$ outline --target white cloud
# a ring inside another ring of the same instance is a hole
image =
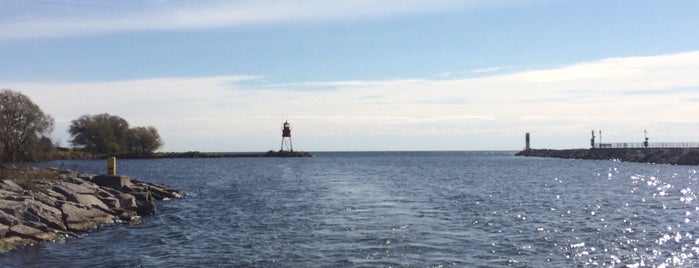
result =
[[[307,150],[392,149],[519,149],[523,132],[533,132],[535,137],[547,137],[546,141],[538,140],[538,146],[555,147],[586,146],[590,129],[604,129],[608,140],[631,141],[637,138],[619,134],[636,133],[646,128],[657,137],[673,137],[680,140],[699,140],[696,101],[699,93],[699,51],[667,55],[608,59],[551,69],[465,79],[358,81],[340,81],[281,84],[262,83],[259,77],[235,76],[192,78],[167,78],[91,83],[0,83],[0,88],[12,88],[29,96],[45,111],[57,119],[56,135],[66,142],[66,129],[70,121],[83,114],[108,113],[122,116],[134,125],[153,125],[159,129],[166,142],[165,150],[242,151],[273,149],[278,140],[280,123],[287,118],[294,124],[299,146]]]
[[[498,67],[490,67],[475,69],[470,71],[471,73],[476,74],[487,73],[491,72],[495,72],[503,70],[507,68],[508,67],[502,67],[496,66]]]
[[[193,29],[219,27],[235,27],[281,23],[338,21],[336,20],[382,18],[410,14],[443,11],[458,8],[493,5],[493,1],[475,0],[464,1],[446,0],[420,1],[347,0],[337,1],[315,0],[263,0],[225,1],[199,1],[193,2],[171,1],[122,1],[111,4],[98,2],[79,3],[69,2],[58,4],[54,2],[30,1],[5,6],[6,11],[0,13],[0,23],[3,29],[0,33],[0,39],[44,37],[75,36],[90,34],[137,31]]]

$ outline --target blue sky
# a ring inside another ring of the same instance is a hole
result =
[[[653,141],[699,141],[699,120],[696,116],[699,97],[699,22],[696,18],[698,1],[549,1],[545,0],[497,1],[387,1],[365,0],[323,1],[316,0],[200,1],[0,1],[0,88],[16,89],[32,98],[44,111],[57,118],[53,138],[67,146],[69,122],[84,114],[108,113],[121,116],[135,126],[150,125],[157,127],[165,142],[164,151],[259,151],[278,148],[281,122],[288,119],[294,126],[294,142],[298,149],[313,151],[338,150],[516,150],[522,148],[524,132],[531,132],[534,147],[561,148],[587,147],[590,129],[602,129],[608,141],[641,141],[645,128]]]

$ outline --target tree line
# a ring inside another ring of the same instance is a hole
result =
[[[46,160],[51,159],[52,152],[56,151],[57,147],[48,136],[53,131],[54,121],[53,117],[45,113],[24,94],[4,88],[0,93],[0,163]],[[103,113],[94,115],[84,115],[72,121],[68,131],[71,136],[70,143],[77,150],[94,156],[127,154],[134,155],[145,155],[153,153],[164,144],[156,128],[151,126],[143,127],[130,127],[126,120],[118,116]]]

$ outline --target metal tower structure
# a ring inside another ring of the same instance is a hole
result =
[[[283,124],[282,129],[282,136],[281,147],[280,151],[286,151],[293,152],[293,147],[291,137],[291,125],[287,122],[289,121],[285,121]]]
[[[644,130],[644,139],[643,146],[644,148],[648,148],[649,146],[649,141],[648,134],[647,130]]]

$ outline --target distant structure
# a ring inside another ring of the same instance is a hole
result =
[[[282,136],[281,147],[280,152],[284,151],[293,152],[293,147],[291,137],[291,125],[287,122],[289,121],[285,121],[283,124],[282,131]]]
[[[649,139],[647,130],[644,130],[644,137],[643,142],[614,142],[602,143],[602,137],[601,139],[602,132],[600,129],[599,134],[599,143],[595,143],[595,134],[594,130],[592,131],[591,146],[593,148],[605,149],[610,148],[699,148],[699,142],[649,142]]]
[[[595,132],[596,131],[592,130],[591,135],[592,135],[591,140],[591,147],[594,148],[613,148],[613,144],[609,143],[605,144],[606,143],[602,143],[602,132],[600,129],[598,133],[599,141],[599,143],[595,143],[595,138],[598,138],[595,136]]]
[[[525,135],[525,150],[529,150],[531,149],[530,144],[530,134],[528,131]]]
[[[644,142],[643,144],[644,148],[648,148],[649,145],[649,141],[648,134],[647,130],[644,130]]]

